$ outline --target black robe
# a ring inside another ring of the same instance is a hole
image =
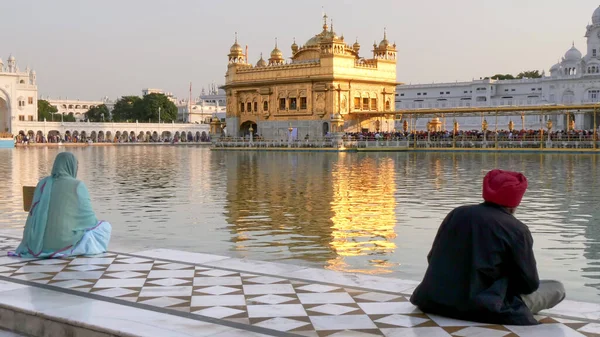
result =
[[[431,250],[427,257],[429,265],[423,280],[411,297],[410,301],[424,312],[460,319],[495,324],[518,325],[531,325],[538,324],[528,307],[524,303],[520,295],[533,293],[539,286],[539,279],[533,251],[533,239],[527,226],[518,220],[504,208],[493,204],[483,204],[459,207],[450,212],[440,226]]]

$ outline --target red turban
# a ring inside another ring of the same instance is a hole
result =
[[[483,182],[483,199],[488,202],[507,207],[513,208],[519,206],[520,203],[528,185],[526,177],[522,173],[494,169],[487,173]]]

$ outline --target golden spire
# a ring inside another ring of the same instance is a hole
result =
[[[384,27],[384,39],[387,40],[387,29],[388,28]]]
[[[326,13],[324,13],[323,16],[323,30],[326,31],[328,30],[327,19],[328,17]]]
[[[330,19],[330,23],[331,27],[330,28],[330,32],[334,33],[333,32],[333,19]]]

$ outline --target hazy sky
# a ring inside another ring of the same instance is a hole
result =
[[[427,0],[417,1],[395,0],[319,0],[283,1],[261,0],[230,1],[224,0],[26,0],[10,1],[0,0],[0,57],[5,61],[12,52],[22,70],[28,65],[37,71],[39,93],[44,96],[95,99],[133,94],[140,95],[143,87],[160,88],[174,93],[180,98],[187,98],[189,82],[193,82],[194,95],[199,94],[201,87],[213,82],[223,84],[229,50],[237,30],[240,44],[249,46],[250,61],[255,64],[262,51],[268,57],[277,36],[280,48],[288,58],[294,36],[300,45],[321,30],[321,6],[334,21],[334,30],[352,44],[357,36],[362,45],[361,56],[370,56],[374,39],[380,41],[386,26],[389,40],[398,44],[398,81],[412,84],[473,79],[500,73],[513,73],[533,69],[547,70],[561,57],[573,42],[585,54],[585,27],[591,20],[592,13],[600,4],[600,0],[451,0]]]

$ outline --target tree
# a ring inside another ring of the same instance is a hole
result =
[[[68,114],[63,114],[62,119],[62,121],[67,122],[76,122],[76,119],[72,111]]]
[[[38,121],[45,121],[43,120],[51,121],[53,120],[53,116],[52,114],[57,112],[59,110],[54,106],[53,106],[46,100],[38,100]]]
[[[536,70],[532,71],[524,71],[518,74],[516,78],[518,79],[527,78],[541,78],[542,76],[539,71],[540,70]]]
[[[134,108],[135,104],[141,100],[141,98],[137,96],[123,96],[116,102],[112,112],[112,120],[116,122],[124,122],[130,120],[135,120],[136,114]]]
[[[135,120],[146,122],[145,121],[159,122],[159,107],[160,109],[160,122],[169,122],[176,121],[177,117],[177,106],[166,96],[163,94],[153,93],[144,96],[143,98],[134,104],[135,116]]]
[[[87,120],[91,122],[109,122],[110,120],[110,115],[108,107],[104,104],[102,104],[98,106],[95,106],[87,111],[85,114]]]
[[[515,79],[515,77],[513,75],[509,74],[503,74],[505,75],[499,74],[497,74],[493,76],[492,75],[491,79],[498,80],[508,80]]]

